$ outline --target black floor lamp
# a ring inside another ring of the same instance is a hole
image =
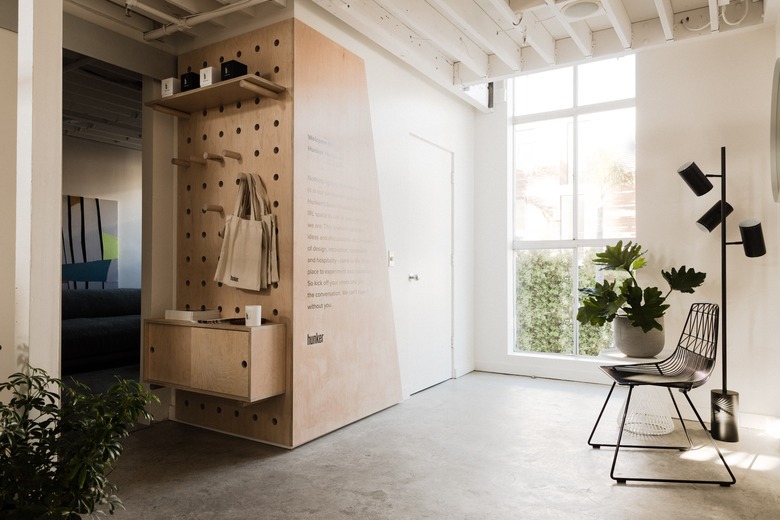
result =
[[[721,147],[721,173],[704,175],[694,162],[689,162],[678,168],[678,173],[698,197],[712,190],[713,185],[707,177],[719,177],[721,181],[721,200],[708,210],[696,223],[701,229],[711,233],[720,223],[721,227],[721,255],[722,299],[721,303],[722,369],[722,388],[711,392],[711,432],[714,439],[735,443],[739,440],[738,423],[739,393],[727,389],[727,302],[726,245],[742,244],[746,257],[758,257],[765,254],[766,250],[760,221],[753,219],[743,221],[739,225],[742,240],[738,242],[726,242],[726,218],[734,209],[726,202],[726,148]]]

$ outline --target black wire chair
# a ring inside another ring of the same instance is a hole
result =
[[[599,367],[614,381],[589,438],[587,443],[594,448],[609,447],[615,448],[610,477],[620,483],[628,481],[682,483],[717,484],[729,486],[737,482],[734,475],[687,393],[692,389],[701,386],[708,380],[715,365],[717,346],[719,311],[718,305],[709,303],[695,303],[691,307],[678,344],[673,353],[664,361]],[[680,413],[679,408],[672,392],[673,388],[679,390],[685,397],[731,478],[730,480],[705,480],[671,479],[616,476],[615,469],[620,448],[664,449],[686,451],[693,448],[693,443]],[[621,444],[633,390],[638,386],[647,386],[666,387],[688,441],[688,446],[631,445]],[[623,410],[616,444],[593,443],[593,438],[617,384],[628,388],[628,393]]]

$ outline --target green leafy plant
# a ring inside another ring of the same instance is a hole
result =
[[[672,291],[691,293],[704,282],[706,274],[684,266],[660,272],[670,288],[666,294],[656,287],[640,288],[635,277],[635,272],[646,265],[645,253],[640,245],[629,242],[624,245],[621,240],[614,246],[607,246],[604,252],[597,254],[593,263],[600,266],[600,270],[623,271],[629,275],[619,286],[617,281],[595,283],[594,287],[579,288],[584,297],[576,317],[580,323],[601,326],[608,322],[612,322],[619,313],[623,313],[633,326],[640,327],[645,333],[653,329],[663,330],[658,320],[670,306],[665,301]]]
[[[4,519],[80,519],[82,514],[89,514],[91,518],[104,513],[98,506],[107,505],[110,513],[123,504],[116,494],[117,487],[109,482],[106,475],[113,469],[123,449],[120,439],[128,435],[128,430],[140,417],[152,419],[145,407],[152,400],[159,401],[136,381],[123,380],[117,376],[117,382],[102,394],[92,394],[85,385],[75,382],[71,388],[61,380],[51,377],[42,369],[28,367],[28,373],[14,373],[0,387],[0,393],[9,392],[10,401],[0,403],[0,517]]]

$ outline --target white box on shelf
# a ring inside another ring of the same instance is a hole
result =
[[[180,79],[172,77],[171,78],[162,79],[162,97],[166,97],[175,94],[180,93]]]
[[[221,78],[219,69],[215,67],[208,67],[200,69],[200,87],[211,85],[219,82]]]

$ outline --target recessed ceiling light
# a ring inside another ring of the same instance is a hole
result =
[[[561,10],[562,14],[569,20],[580,20],[596,14],[602,7],[599,0],[575,0],[575,1],[565,5]]]

